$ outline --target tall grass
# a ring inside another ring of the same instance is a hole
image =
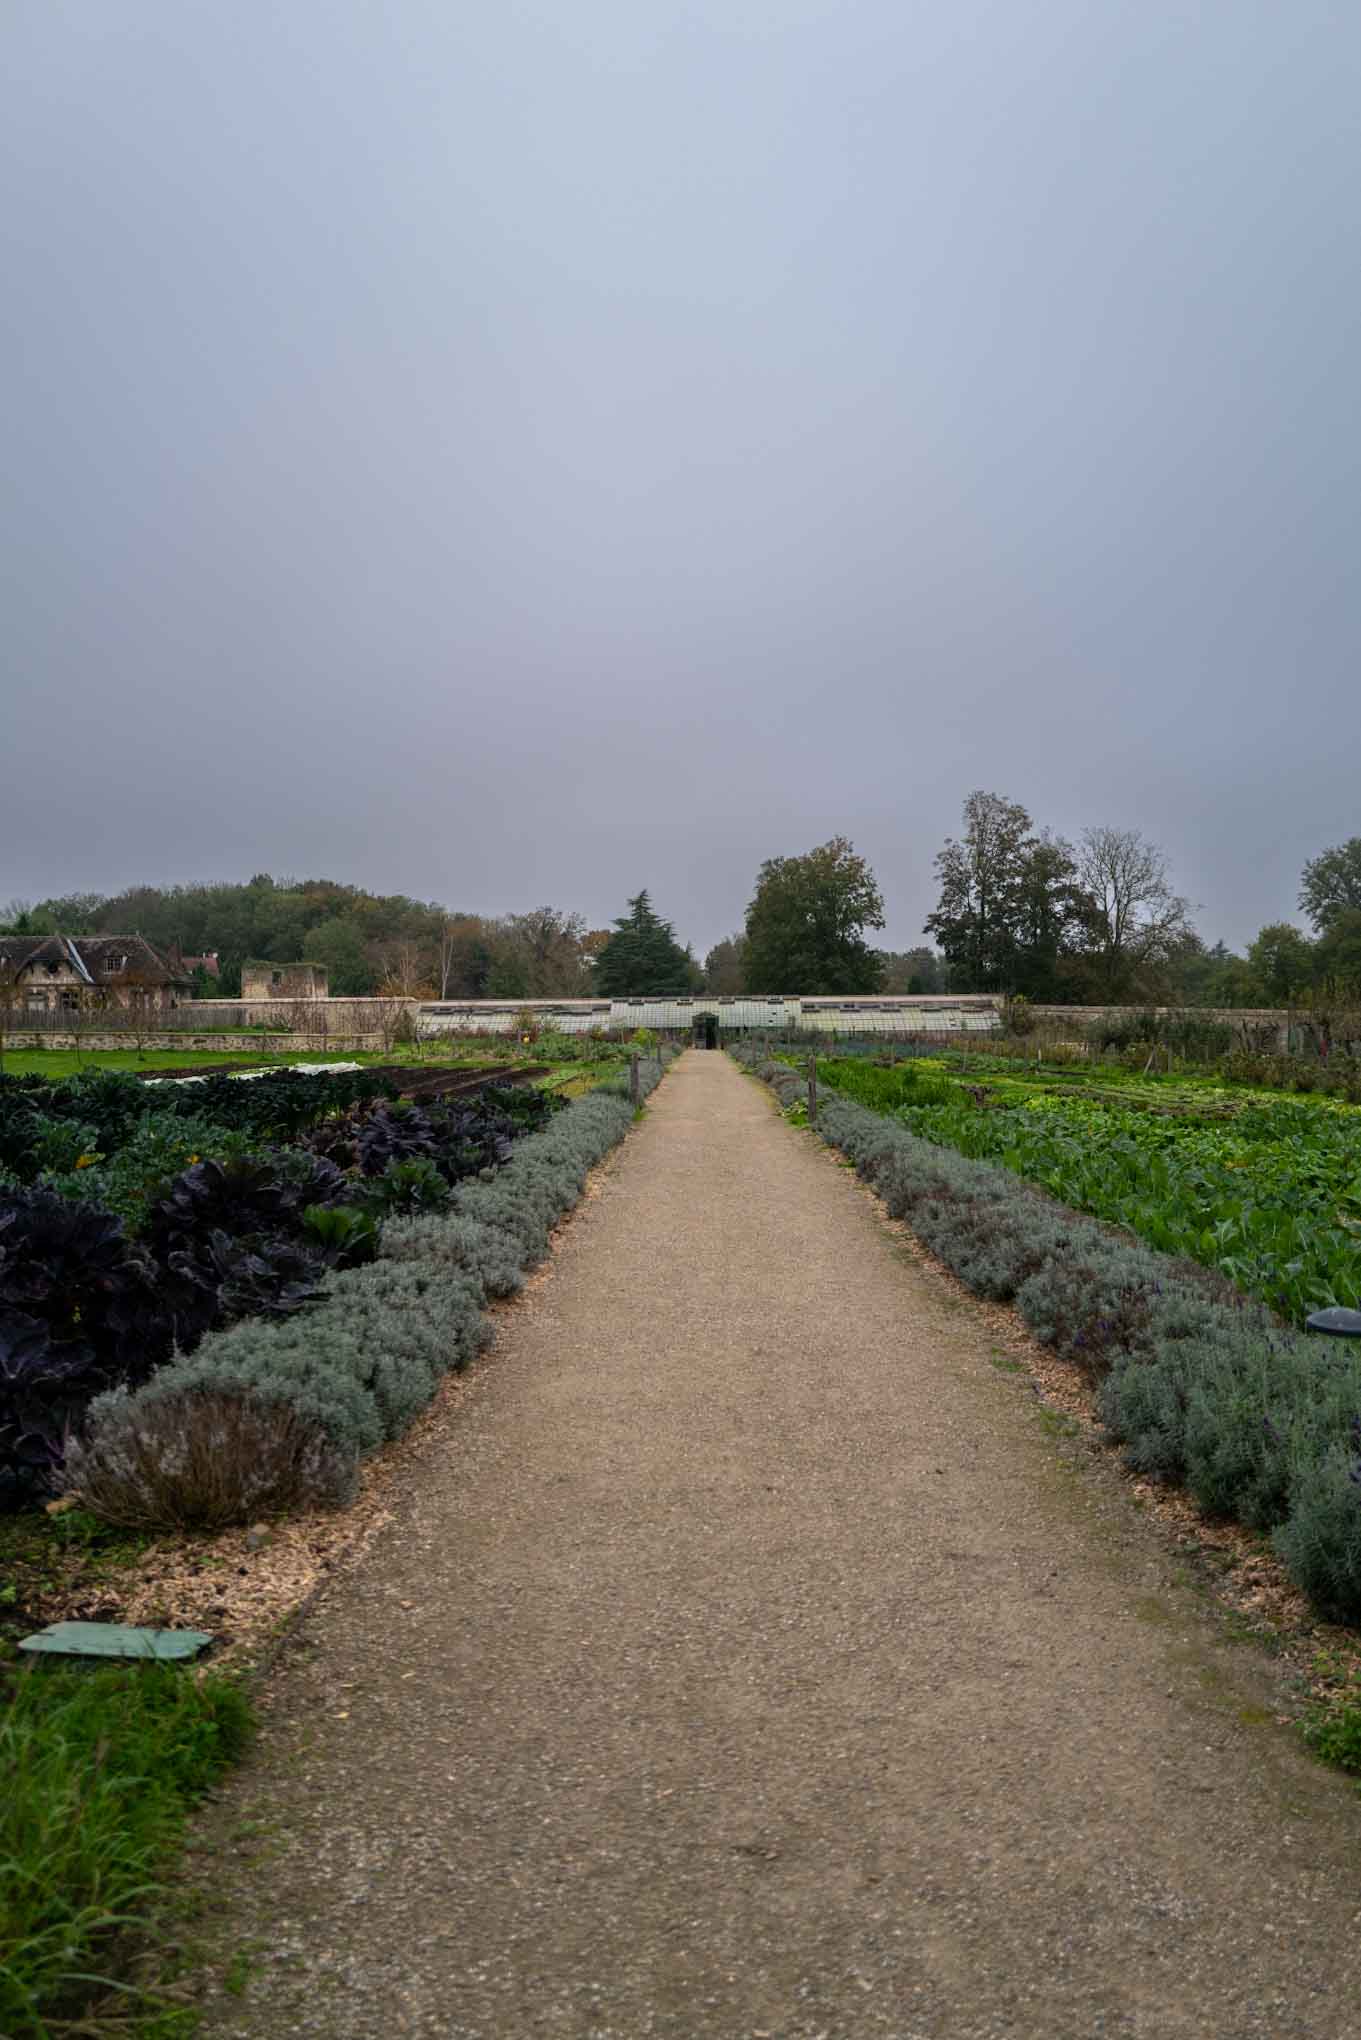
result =
[[[128,2016],[154,2007],[154,1996],[127,1982],[127,1956],[153,1936],[168,1874],[189,1807],[244,1750],[251,1734],[251,1711],[241,1691],[221,1677],[195,1678],[167,1664],[86,1669],[37,1667],[19,1672],[0,1704],[0,2032],[9,2040],[48,2040],[80,2015],[79,2031],[98,2035],[103,2026],[90,2004],[112,1996]]]

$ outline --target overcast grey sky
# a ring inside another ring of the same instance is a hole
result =
[[[1294,908],[1302,860],[1361,829],[1361,584],[1357,580],[1361,8],[1346,0],[79,0],[9,0],[0,25],[4,677],[0,897],[249,874],[327,875],[493,912],[552,902],[606,921],[641,884],[700,950],[740,923],[758,861],[845,833],[872,859],[888,901],[891,946],[912,946],[933,901],[932,858],[973,787],[999,790],[1063,833],[1097,822],[1139,827],[1163,845],[1207,935],[1239,943]]]

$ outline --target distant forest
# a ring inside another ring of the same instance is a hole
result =
[[[1313,931],[1282,922],[1265,925],[1243,955],[1204,941],[1172,885],[1162,853],[1136,831],[1089,828],[1075,846],[1033,826],[1025,809],[994,794],[974,793],[964,805],[964,830],[935,857],[940,898],[925,927],[936,943],[895,953],[870,947],[864,931],[884,926],[884,905],[873,872],[844,837],[798,856],[769,858],[758,871],[743,929],[713,946],[701,965],[641,890],[610,928],[589,928],[583,915],[551,906],[495,917],[322,879],[292,880],[260,874],[245,882],[136,887],[114,895],[73,894],[0,910],[0,933],[133,934],[191,957],[216,953],[219,970],[195,972],[196,996],[238,997],[245,961],[324,964],[333,996],[363,996],[381,992],[440,998],[542,998],[655,992],[1004,993],[1046,1003],[1156,1003],[1180,1006],[1277,1007],[1339,990],[1361,993],[1361,837],[1319,853],[1301,873],[1300,905]]]

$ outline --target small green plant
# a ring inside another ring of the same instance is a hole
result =
[[[311,1205],[302,1214],[307,1237],[324,1250],[329,1260],[338,1267],[352,1267],[370,1264],[377,1256],[379,1238],[378,1223],[373,1213],[350,1206],[324,1207]]]
[[[1302,1723],[1302,1732],[1307,1746],[1321,1761],[1350,1774],[1361,1774],[1361,1671],[1343,1665],[1326,1653],[1316,1661],[1315,1672],[1325,1683],[1324,1694],[1311,1705]]]
[[[394,1162],[381,1174],[364,1185],[364,1193],[372,1208],[379,1213],[408,1215],[439,1209],[448,1204],[450,1193],[449,1186],[433,1161],[425,1157],[417,1157],[409,1160]]]
[[[233,1955],[223,1974],[223,1988],[229,1995],[239,1998],[244,1997],[255,1962],[247,1949],[238,1949]]]

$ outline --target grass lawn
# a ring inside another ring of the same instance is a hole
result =
[[[84,1070],[142,1072],[235,1066],[245,1070],[331,1062],[349,1062],[366,1065],[448,1068],[547,1062],[552,1066],[540,1083],[576,1097],[627,1065],[627,1048],[615,1048],[589,1060],[555,1061],[551,1044],[487,1043],[442,1044],[431,1040],[419,1050],[407,1044],[389,1050],[353,1051],[332,1047],[273,1053],[243,1046],[240,1050],[117,1049],[96,1051],[12,1050],[4,1054],[0,1069],[7,1075],[38,1075],[58,1081]]]
[[[300,1063],[352,1062],[362,1064],[452,1067],[464,1063],[475,1066],[498,1061],[511,1062],[517,1058],[506,1052],[489,1051],[484,1047],[453,1052],[429,1050],[422,1055],[405,1046],[388,1051],[353,1051],[330,1047],[277,1053],[248,1048],[209,1051],[148,1049],[141,1053],[134,1049],[100,1051],[12,1050],[5,1053],[0,1067],[6,1075],[41,1075],[56,1080],[87,1070],[138,1072],[235,1066],[245,1069],[284,1067]]]

